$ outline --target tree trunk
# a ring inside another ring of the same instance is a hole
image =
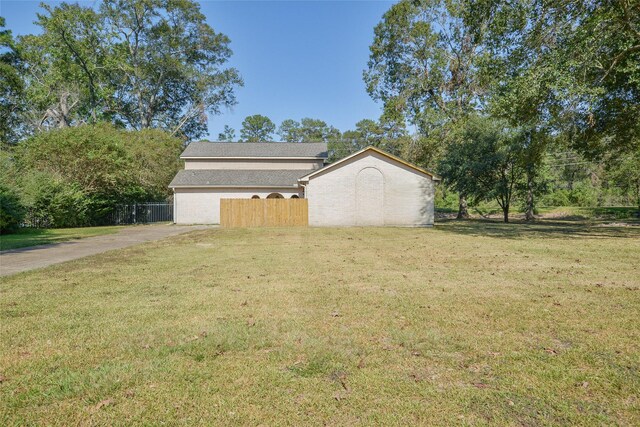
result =
[[[504,223],[509,223],[509,205],[505,205],[502,209],[503,209],[503,213]]]
[[[462,196],[459,196],[459,210],[457,215],[457,219],[468,219],[469,217],[467,202],[465,196],[460,195]]]
[[[529,174],[527,177],[527,191],[526,204],[525,221],[531,222],[535,220],[534,211],[534,202],[533,179]]]

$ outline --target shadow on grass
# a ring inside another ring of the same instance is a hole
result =
[[[117,233],[123,226],[103,226],[101,227],[87,227],[51,229],[24,228],[15,233],[0,236],[0,251],[6,254],[6,251],[56,244],[64,242],[73,241],[88,237],[92,237]]]
[[[624,223],[607,221],[582,221],[560,220],[539,220],[533,223],[516,220],[506,224],[498,220],[488,219],[475,219],[471,220],[443,220],[437,221],[436,226],[440,230],[453,233],[474,236],[480,236],[510,239],[539,238],[640,238],[640,221],[625,221]]]

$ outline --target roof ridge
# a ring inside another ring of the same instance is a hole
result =
[[[319,141],[292,142],[282,141],[208,141],[203,140],[199,141],[193,141],[186,145],[194,143],[199,143],[222,144],[294,144],[298,145],[307,144],[327,144],[327,142]]]

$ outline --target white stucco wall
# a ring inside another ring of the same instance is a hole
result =
[[[222,188],[176,188],[174,195],[174,222],[178,224],[219,224],[220,220],[220,198],[250,198],[254,195],[258,195],[261,198],[265,198],[272,193],[280,193],[286,198],[296,195],[302,197],[302,192],[295,188],[284,189],[278,188],[235,189],[231,188],[226,189]]]
[[[385,225],[392,226],[428,226],[434,223],[434,183],[432,179],[401,163],[375,152],[367,151],[325,172],[321,172],[309,179],[306,188],[306,197],[309,201],[309,224],[315,226]]]
[[[323,166],[324,160],[320,159],[223,159],[185,159],[185,170],[202,169],[223,169],[246,170],[314,170],[319,169]]]

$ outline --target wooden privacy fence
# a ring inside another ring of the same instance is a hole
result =
[[[264,227],[287,226],[308,226],[308,201],[305,199],[220,199],[220,223],[222,227]]]

